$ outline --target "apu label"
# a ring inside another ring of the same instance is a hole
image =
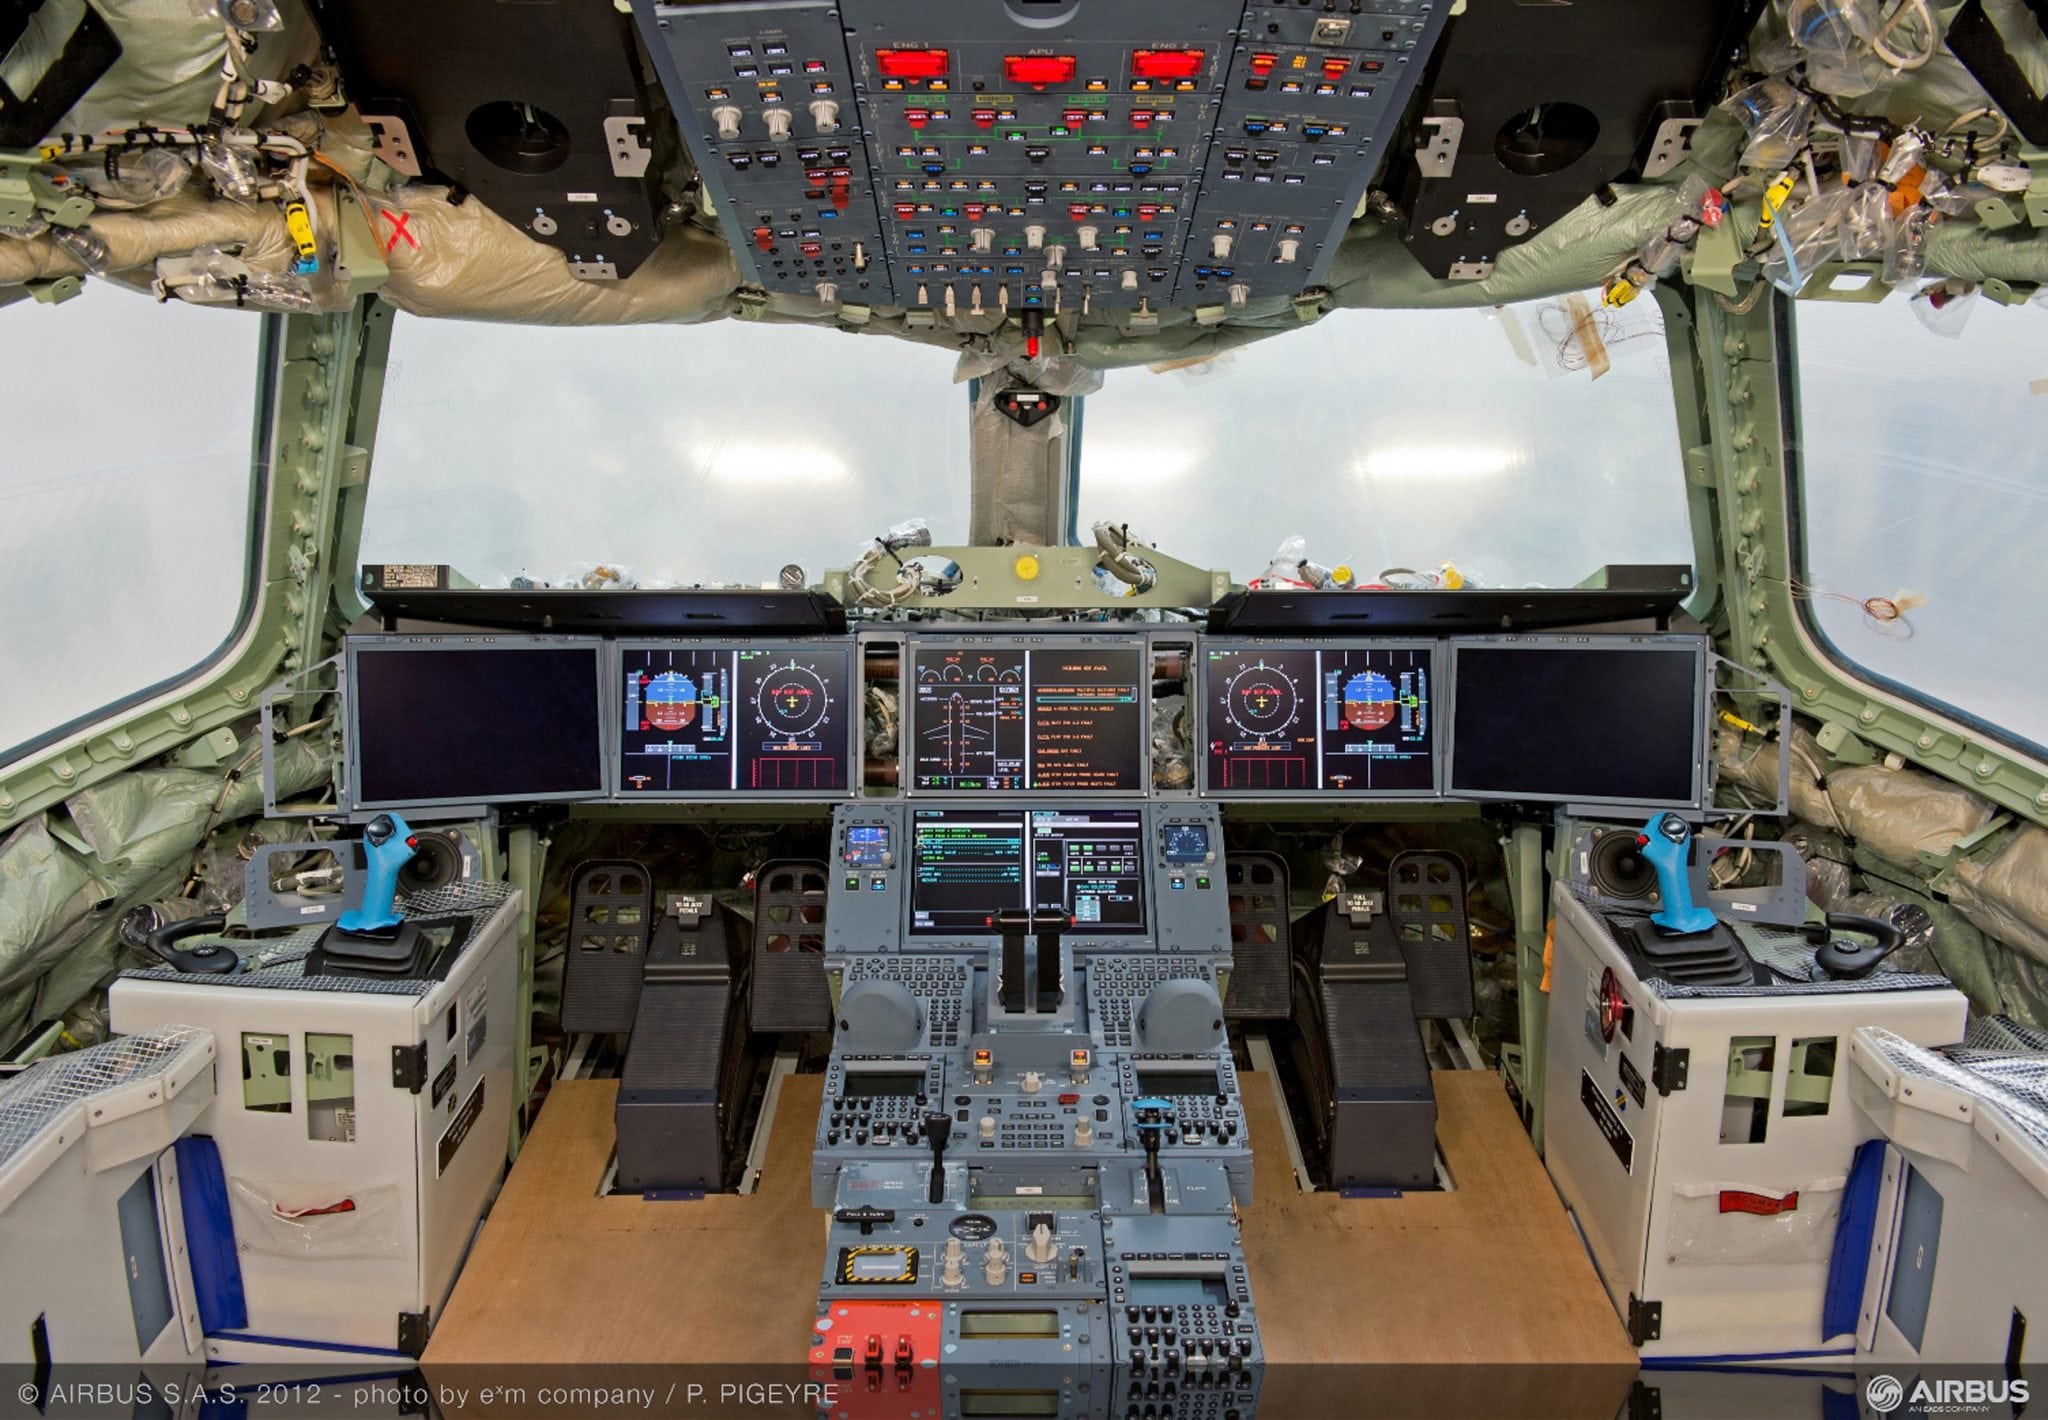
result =
[[[1634,1143],[1633,1138],[1588,1072],[1581,1070],[1581,1101],[1627,1172],[1632,1173]]]
[[[437,1177],[443,1174],[482,1113],[485,1096],[485,1080],[481,1078],[440,1138],[437,1150]]]

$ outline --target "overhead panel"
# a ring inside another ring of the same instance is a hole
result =
[[[1445,20],[1433,0],[1380,0],[1345,13],[1239,0],[849,0],[845,3],[666,4],[635,0],[635,11],[746,277],[770,291],[964,314],[1063,313],[1223,304],[1294,294],[1322,279]]]

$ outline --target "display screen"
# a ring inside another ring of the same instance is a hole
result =
[[[1081,935],[1140,933],[1146,925],[1140,814],[1135,810],[1083,810],[1056,811],[918,810],[913,819],[910,932],[915,935],[993,934],[989,919],[998,912],[1030,907],[1067,914]]]
[[[1025,789],[1143,792],[1143,651],[1137,646],[1079,645],[1072,647],[919,647],[915,650],[910,725],[913,786],[920,790],[989,792]]]
[[[1169,863],[1180,865],[1200,864],[1211,860],[1212,851],[1208,826],[1203,824],[1167,824],[1162,831],[1163,858]]]
[[[851,825],[846,830],[843,859],[846,866],[854,867],[879,868],[888,866],[891,855],[890,830],[888,825]]]
[[[411,648],[358,642],[350,650],[349,729],[356,775],[355,800],[358,807],[428,803],[478,803],[517,799],[597,797],[605,790],[598,642]]]
[[[1140,1097],[1154,1096],[1163,1097],[1203,1095],[1219,1095],[1223,1093],[1222,1081],[1213,1069],[1198,1071],[1150,1069],[1141,1066],[1136,1069],[1137,1090]]]
[[[1692,806],[1698,798],[1703,652],[1701,645],[1453,644],[1454,714],[1451,737],[1450,786],[1452,794],[1568,801],[1610,801],[1643,806]]]
[[[1185,1276],[1170,1277],[1134,1276],[1127,1283],[1129,1301],[1134,1304],[1227,1306],[1231,1299],[1227,1284],[1221,1278]]]
[[[907,1072],[849,1072],[845,1075],[843,1094],[845,1098],[889,1098],[914,1097],[925,1090],[926,1079],[923,1071]]]
[[[1256,795],[1313,794],[1427,794],[1434,791],[1432,646],[1397,646],[1233,648],[1206,651],[1201,688],[1206,708],[1205,786],[1211,792]]]
[[[847,646],[753,648],[661,646],[628,643],[621,646],[622,722],[620,789],[625,795],[836,794],[848,791],[852,717],[851,652]]]

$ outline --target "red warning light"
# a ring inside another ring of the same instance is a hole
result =
[[[1168,50],[1138,49],[1132,54],[1132,73],[1135,78],[1154,80],[1187,80],[1199,77],[1205,66],[1205,51],[1198,49],[1172,49]]]
[[[949,52],[945,49],[884,49],[876,50],[877,67],[882,77],[906,80],[928,80],[945,77],[949,68]]]
[[[1011,84],[1037,88],[1070,83],[1077,72],[1077,58],[1070,55],[1040,56],[1013,56],[1005,56],[1004,65],[1005,80]]]

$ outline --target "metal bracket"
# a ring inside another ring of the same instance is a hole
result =
[[[1689,155],[1691,134],[1703,120],[1692,103],[1684,101],[1665,101],[1657,106],[1655,126],[1649,137],[1645,155],[1640,166],[1642,178],[1650,180],[1665,176]]]
[[[1651,1082],[1661,1097],[1685,1090],[1688,1086],[1690,1053],[1689,1048],[1668,1048],[1660,1042],[1654,1046],[1651,1074]]]
[[[1992,857],[2017,828],[2014,815],[2000,811],[1978,829],[1960,838],[1944,853],[1935,853],[1923,850],[1916,855],[1920,866],[1933,872],[1926,885],[1931,890],[1942,891],[1963,860],[1975,856],[1979,848],[1988,848],[1983,857]]]
[[[374,156],[397,172],[414,179],[421,178],[423,170],[409,127],[404,119],[394,114],[366,114],[361,115],[374,138]]]
[[[1454,100],[1432,100],[1429,113],[1421,117],[1415,156],[1420,175],[1426,179],[1450,178],[1455,167],[1465,126]]]
[[[409,1046],[393,1046],[392,1051],[393,1086],[417,1095],[425,1087],[427,1080],[427,1050],[425,1042]]]
[[[261,738],[265,816],[271,818],[311,818],[328,816],[344,811],[339,801],[302,807],[285,807],[278,799],[276,773],[276,747],[280,742],[277,708],[279,701],[318,699],[332,695],[338,698],[341,657],[337,654],[291,675],[266,689],[259,698],[259,731]]]
[[[1639,1348],[1647,1342],[1661,1339],[1661,1302],[1639,1300],[1632,1292],[1627,1299],[1627,1328],[1632,1343]]]
[[[645,176],[654,153],[647,135],[647,121],[644,115],[634,111],[636,106],[629,101],[613,100],[610,105],[611,115],[603,120],[602,126],[614,176],[625,178],[639,178]]]
[[[428,1312],[399,1312],[397,1320],[397,1333],[398,1349],[415,1358],[421,1357],[425,1351],[431,1328]]]

